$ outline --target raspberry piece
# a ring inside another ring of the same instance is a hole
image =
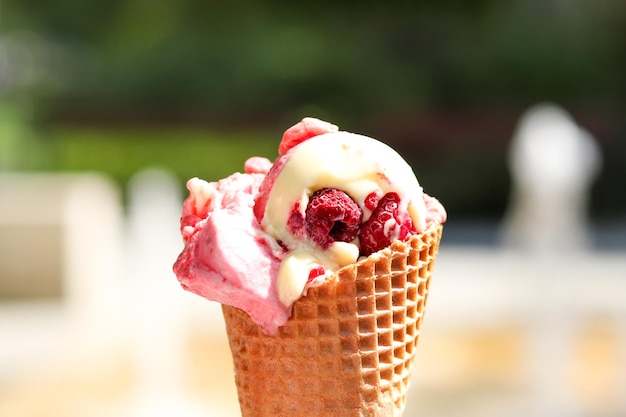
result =
[[[302,235],[304,230],[305,220],[303,215],[300,210],[300,202],[296,202],[292,208],[290,215],[287,222],[287,226],[290,231],[293,235],[298,237]]]
[[[324,188],[316,191],[310,198],[305,213],[305,229],[310,239],[324,249],[327,249],[334,241],[349,242],[355,239],[358,233],[362,218],[362,211],[355,201],[346,193],[337,189],[331,188]]]
[[[245,161],[244,166],[244,172],[248,174],[256,173],[263,174],[267,174],[270,170],[272,166],[272,162],[268,159],[264,157],[250,157]]]
[[[278,149],[279,155],[285,154],[288,150],[312,137],[327,133],[336,132],[338,131],[338,127],[330,123],[313,118],[307,117],[295,125],[285,131]]]
[[[367,195],[364,202],[365,207],[370,210],[374,210],[377,207],[379,199],[378,198],[378,194],[374,191]]]
[[[310,271],[307,282],[309,282],[318,277],[325,274],[325,270],[324,266],[318,265],[320,266],[315,267],[312,269]]]
[[[284,167],[288,160],[288,156],[280,156],[275,161],[269,170],[259,188],[259,190],[255,199],[255,203],[253,209],[254,214],[258,222],[261,223],[264,216],[265,210],[271,189],[273,187],[274,183]]]
[[[390,245],[393,240],[406,240],[413,228],[412,222],[407,213],[401,214],[398,211],[400,196],[396,193],[392,192],[384,195],[380,200],[368,220],[361,225],[359,233],[359,237],[361,248],[361,254],[367,256]]]

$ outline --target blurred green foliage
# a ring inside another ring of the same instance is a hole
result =
[[[0,170],[18,170],[43,169],[52,167],[52,162],[50,158],[49,147],[50,143],[42,141],[40,134],[33,126],[32,114],[27,106],[22,105],[18,106],[10,102],[0,101]]]
[[[46,109],[56,114],[63,113],[178,111],[213,115],[292,111],[314,105],[340,117],[361,117],[384,109],[421,108],[428,106],[471,105],[502,106],[526,105],[547,99],[570,105],[609,103],[626,96],[622,75],[626,62],[621,51],[626,50],[624,31],[626,3],[618,0],[598,0],[593,2],[523,1],[368,2],[364,3],[323,1],[305,5],[286,1],[264,2],[245,0],[226,2],[191,0],[56,0],[3,0],[2,32],[31,30],[65,48],[64,62],[57,67],[63,87]]]
[[[445,200],[453,218],[463,215],[499,215],[506,200],[508,183],[504,154],[517,117],[529,106],[545,100],[556,102],[589,123],[586,127],[600,138],[605,154],[605,172],[599,182],[594,199],[606,213],[621,213],[626,207],[626,196],[620,197],[613,190],[626,188],[626,149],[621,144],[626,133],[626,79],[623,74],[626,63],[626,2],[619,0],[567,1],[552,0],[388,2],[337,2],[322,0],[312,3],[241,0],[222,2],[199,0],[0,0],[0,99],[9,104],[0,109],[2,168],[82,170],[101,170],[123,182],[144,166],[165,165],[183,178],[198,176],[213,180],[240,168],[248,155],[272,156],[283,129],[307,114],[333,121],[343,128],[382,138],[399,148],[419,173],[420,179]],[[491,117],[478,124],[457,114],[468,110]],[[423,125],[416,122],[422,116],[428,120]]]
[[[264,156],[273,160],[276,155],[276,140],[268,135],[263,136],[256,132],[221,132],[213,132],[196,129],[162,129],[158,130],[140,129],[102,129],[72,128],[62,127],[51,132],[51,138],[55,144],[55,156],[58,168],[67,171],[105,171],[122,184],[139,171],[149,167],[159,167],[168,169],[184,180],[196,176],[213,182],[234,172],[243,172],[243,166],[246,159],[251,156]]]

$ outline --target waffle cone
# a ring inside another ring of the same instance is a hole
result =
[[[413,360],[428,294],[430,280],[438,250],[443,226],[436,225],[405,242],[394,242],[390,247],[337,271],[333,279],[318,287],[310,288],[307,294],[294,303],[292,316],[275,336],[269,336],[241,310],[224,304],[223,311],[233,359],[240,406],[243,417],[317,417],[402,416],[413,366]]]

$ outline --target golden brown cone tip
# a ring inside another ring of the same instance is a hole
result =
[[[294,303],[292,316],[275,336],[269,336],[241,310],[224,304],[223,311],[233,359],[240,406],[243,417],[328,417],[401,416],[405,407],[415,353],[442,231],[442,225],[433,224],[423,233],[412,237],[406,242],[395,241],[391,246],[336,272],[333,278],[318,287],[310,288],[307,294]]]

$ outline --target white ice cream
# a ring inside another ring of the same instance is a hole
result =
[[[400,155],[386,144],[365,136],[344,132],[333,132],[314,137],[296,146],[272,187],[266,204],[262,227],[268,233],[291,249],[290,254],[282,261],[277,278],[277,289],[280,300],[286,305],[290,305],[301,296],[306,287],[309,270],[318,265],[323,265],[328,271],[334,271],[357,260],[359,253],[358,243],[335,242],[325,251],[313,243],[294,236],[287,227],[292,210],[298,202],[303,215],[311,195],[321,188],[334,188],[346,192],[363,210],[363,221],[367,220],[372,212],[365,207],[365,198],[374,191],[380,197],[390,192],[396,192],[401,199],[399,210],[408,212],[418,233],[424,230],[426,210],[422,190],[412,169]]]

